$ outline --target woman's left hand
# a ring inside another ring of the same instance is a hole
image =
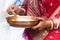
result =
[[[50,23],[49,20],[45,20],[44,18],[38,17],[36,18],[41,21],[35,26],[31,28],[34,29],[41,30],[45,28],[49,28],[50,27]]]

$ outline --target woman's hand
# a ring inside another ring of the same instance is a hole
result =
[[[20,9],[15,5],[11,5],[7,10],[8,13],[11,14],[12,14],[13,11],[18,14],[19,12],[20,14]]]
[[[49,28],[51,25],[50,21],[49,20],[45,20],[44,18],[37,17],[38,21],[39,20],[41,21],[35,26],[31,28],[34,29],[41,30],[45,28]]]
[[[19,7],[15,5],[11,5],[7,10],[8,14],[12,14],[13,11],[17,14],[23,15],[24,12],[25,11],[21,9],[23,8],[17,8]]]

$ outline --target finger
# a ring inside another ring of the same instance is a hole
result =
[[[10,8],[7,9],[8,14],[12,13],[11,12]]]
[[[17,9],[17,6],[13,5],[12,5],[9,7],[11,11],[12,9],[13,11]]]
[[[38,30],[43,30],[44,28],[42,25],[41,29],[39,26]]]
[[[38,20],[42,21],[46,20],[45,19],[41,17],[37,17]]]
[[[41,28],[42,23],[40,21],[39,24],[31,28],[36,29]]]
[[[15,9],[15,8],[11,6],[9,9],[11,10],[9,11],[14,11]]]

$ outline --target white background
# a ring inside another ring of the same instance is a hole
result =
[[[8,15],[6,11],[6,10],[13,1],[14,0],[0,0],[0,40],[24,40],[24,38],[22,36],[25,28],[16,28],[9,26],[10,25],[6,22],[6,18]]]

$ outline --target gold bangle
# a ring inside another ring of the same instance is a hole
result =
[[[48,29],[52,30],[53,28],[53,23],[50,19],[50,28]]]

